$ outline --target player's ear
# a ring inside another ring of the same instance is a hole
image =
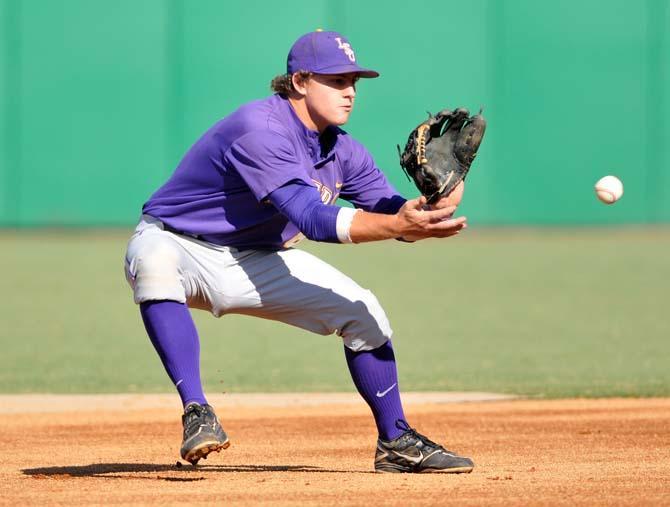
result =
[[[303,96],[306,95],[306,88],[307,82],[310,78],[310,74],[302,72],[294,72],[291,77],[293,89],[299,94]]]

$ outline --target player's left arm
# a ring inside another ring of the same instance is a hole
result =
[[[347,177],[340,192],[340,197],[352,203],[358,208],[375,213],[396,214],[407,200],[401,195],[388,180],[384,174],[377,166],[372,156],[361,144],[352,139],[353,147],[352,156],[348,162],[346,173]],[[458,206],[462,200],[464,189],[463,181],[447,196],[442,198],[437,202],[429,206],[429,209],[435,210]]]
[[[351,149],[348,157],[342,162],[344,179],[340,192],[339,197],[351,203],[357,208],[374,213],[391,214],[397,213],[407,200],[395,188],[388,180],[384,174],[377,166],[371,154],[358,142],[350,137],[348,140],[351,144]]]

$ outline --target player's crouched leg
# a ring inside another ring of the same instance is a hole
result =
[[[347,305],[344,322],[339,328],[338,333],[343,339],[345,346],[356,352],[377,349],[386,343],[392,337],[392,330],[385,312],[374,294],[370,290],[361,289],[358,297]]]
[[[329,264],[309,253],[298,249],[290,249],[275,253],[256,253],[261,260],[252,265],[248,261],[239,263],[257,290],[261,305],[257,308],[245,308],[245,312],[285,322],[322,335],[337,333],[349,349],[355,352],[379,348],[391,338],[392,330],[386,314],[375,295]],[[259,275],[253,272],[254,266]],[[282,273],[286,274],[278,281]],[[265,273],[272,273],[271,278]]]
[[[134,299],[137,304],[147,301],[158,300],[170,300],[184,303],[186,299],[182,270],[180,265],[181,247],[168,234],[157,228],[154,230],[150,228],[135,233],[129,242],[126,255],[125,264],[126,277],[134,292]]]

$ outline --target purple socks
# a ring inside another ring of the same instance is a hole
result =
[[[170,378],[177,388],[184,406],[191,402],[203,404],[207,403],[203,391],[200,376],[200,347],[198,334],[188,308],[185,304],[166,300],[164,301],[149,301],[140,304],[141,315],[147,332]]]
[[[200,348],[198,334],[188,308],[185,304],[167,301],[149,301],[140,304],[140,309],[146,330],[170,378],[177,388],[184,406],[191,402],[207,403],[202,387],[200,376]],[[390,340],[379,348],[370,351],[354,352],[345,346],[345,355],[354,384],[371,409],[375,419],[380,438],[387,441],[395,439],[404,432],[395,425],[398,420],[405,421],[399,392],[397,372],[394,354]]]
[[[380,438],[386,441],[395,439],[405,432],[396,426],[396,420],[406,421],[400,398],[395,358],[391,342],[389,341],[375,350],[355,352],[345,346],[345,354],[347,362],[354,384],[373,412]]]

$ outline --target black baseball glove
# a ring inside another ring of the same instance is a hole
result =
[[[453,111],[446,109],[433,116],[429,114],[429,119],[417,126],[410,134],[403,152],[398,145],[401,166],[430,204],[437,202],[440,198],[449,195],[460,182],[465,178],[476,155],[486,129],[486,122],[481,113],[469,117],[469,110],[462,108]]]

